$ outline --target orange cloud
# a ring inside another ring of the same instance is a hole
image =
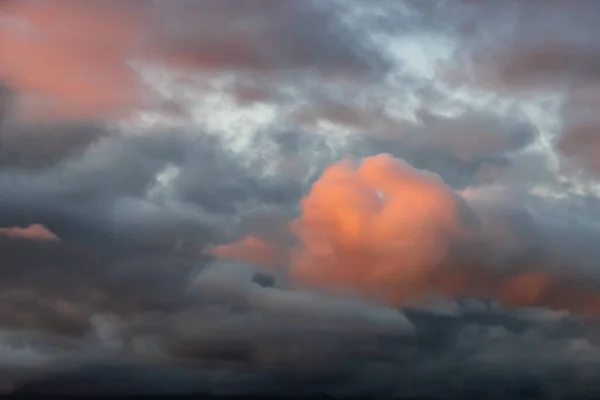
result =
[[[392,302],[398,302],[422,295],[429,276],[454,258],[461,246],[476,239],[475,235],[478,230],[478,222],[465,202],[449,188],[435,175],[414,169],[407,164],[386,154],[366,158],[358,168],[346,161],[330,167],[313,186],[311,191],[301,204],[302,216],[293,223],[292,228],[299,238],[300,248],[292,256],[291,276],[299,284],[352,288],[373,297]]]
[[[426,302],[431,293],[451,299],[477,297],[495,300],[508,307],[545,307],[581,314],[600,314],[600,286],[588,283],[584,278],[570,275],[568,265],[557,266],[554,254],[542,252],[536,243],[537,232],[529,215],[521,212],[510,214],[498,204],[487,201],[483,193],[465,192],[464,197],[457,194],[444,184],[437,175],[415,169],[402,161],[386,154],[363,159],[359,165],[346,161],[328,167],[301,203],[301,215],[289,225],[297,240],[297,246],[291,249],[289,260],[289,277],[293,286],[350,292],[395,306]],[[232,259],[267,267],[286,265],[289,246],[272,242],[250,235],[236,243],[212,247],[208,250],[217,258]]]
[[[435,175],[414,169],[407,164],[386,154],[367,158],[358,166],[345,162],[328,167],[301,204],[301,216],[291,225],[300,245],[292,254],[290,274],[294,284],[357,292],[370,298],[396,305],[425,301],[428,294],[437,293],[449,298],[478,297],[494,299],[507,306],[542,306],[579,313],[600,313],[600,287],[585,285],[584,280],[550,271],[551,260],[536,249],[531,242],[534,231],[529,231],[522,215],[514,223],[501,216],[491,220],[487,215],[477,214],[463,198],[455,193]],[[494,265],[491,260],[499,260],[510,265]]]
[[[2,18],[0,22],[0,79],[5,79],[21,93],[25,95],[25,111],[32,113],[46,112],[80,116],[88,116],[115,110],[136,100],[136,75],[126,64],[135,44],[138,20],[124,7],[108,7],[96,2],[62,0],[55,2],[24,1],[20,2],[9,2],[2,5]]]
[[[41,240],[59,240],[52,232],[42,225],[38,224],[34,224],[24,228],[18,227],[4,228],[0,228],[0,235],[8,236],[17,238],[21,238]]]

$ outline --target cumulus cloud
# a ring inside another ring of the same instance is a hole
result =
[[[85,387],[98,387],[126,367],[129,384],[114,387],[114,393],[210,392],[223,393],[284,393],[293,385],[302,385],[305,395],[323,392],[345,395],[360,393],[376,395],[386,390],[403,395],[439,395],[449,384],[458,395],[470,388],[487,393],[467,375],[448,381],[464,354],[474,354],[463,367],[468,371],[486,370],[477,379],[497,380],[499,387],[540,388],[534,379],[548,380],[544,346],[565,346],[553,361],[555,370],[580,368],[573,347],[594,348],[583,335],[566,332],[563,340],[534,333],[548,328],[546,319],[488,327],[485,318],[511,319],[512,311],[495,308],[496,317],[464,316],[473,306],[460,302],[471,297],[489,298],[507,307],[540,306],[586,314],[597,311],[597,289],[574,278],[556,275],[578,261],[578,252],[558,251],[564,265],[546,266],[545,252],[549,245],[537,218],[493,190],[454,191],[438,176],[386,155],[332,164],[309,189],[296,217],[293,204],[281,201],[304,189],[303,182],[290,180],[284,187],[263,171],[244,168],[238,159],[210,140],[191,142],[186,134],[170,132],[166,135],[118,136],[104,137],[79,155],[70,156],[45,170],[10,169],[1,174],[7,184],[1,198],[10,207],[3,217],[7,224],[38,219],[60,234],[62,241],[35,241],[9,236],[0,241],[4,261],[2,269],[3,305],[0,314],[4,326],[64,337],[69,369],[57,375],[29,368],[11,375],[10,388],[28,393],[86,391]],[[507,357],[507,349],[522,349],[531,352],[533,381],[510,374],[518,364],[518,351]],[[270,265],[273,255],[292,254],[265,268],[227,262],[207,264],[206,249],[215,256]],[[404,373],[407,378],[421,376],[416,385],[397,384],[395,371],[408,363],[417,367]],[[456,300],[451,313],[436,311],[439,297]],[[207,362],[226,375],[219,380],[201,366]],[[294,188],[285,196],[269,197],[276,187]],[[252,236],[233,245],[210,245],[246,235]],[[161,389],[148,383],[156,374],[165,377]],[[447,336],[438,337],[442,324],[452,324]],[[262,210],[243,211],[259,198]],[[194,197],[187,198],[191,185],[199,185]],[[411,305],[433,309],[397,310]],[[207,165],[198,162],[198,155],[206,156]],[[485,314],[491,311],[484,305],[476,308]],[[117,173],[126,168],[128,176]]]
[[[292,274],[300,280],[333,285],[360,285],[373,294],[395,302],[420,294],[422,282],[448,259],[453,257],[462,244],[474,239],[479,227],[476,218],[461,198],[455,194],[435,175],[414,169],[401,161],[385,154],[363,160],[362,164],[356,169],[345,163],[329,167],[313,186],[311,192],[302,202],[302,215],[294,224],[303,248],[294,256]]]
[[[544,306],[582,313],[593,311],[597,291],[569,279],[559,279],[550,268],[541,272],[529,269],[539,252],[537,220],[494,191],[479,190],[458,194],[437,177],[385,154],[356,162],[346,161],[327,168],[301,203],[300,215],[291,225],[298,242],[282,240],[281,225],[293,219],[293,213],[256,212],[236,226],[242,234],[255,232],[272,249],[294,250],[290,263],[268,268],[227,261],[208,263],[201,253],[202,240],[192,239],[190,249],[183,242],[170,247],[122,247],[105,240],[30,241],[11,237],[2,242],[5,261],[2,268],[3,306],[0,315],[6,327],[39,331],[43,337],[63,337],[62,351],[49,349],[52,360],[67,360],[68,369],[50,373],[31,367],[10,375],[10,388],[21,393],[96,393],[117,375],[127,376],[123,384],[109,385],[104,394],[149,393],[286,394],[291,387],[307,396],[326,392],[334,395],[383,394],[439,396],[448,393],[489,395],[488,387],[510,394],[531,391],[569,393],[573,380],[556,387],[548,386],[552,376],[566,369],[576,374],[594,363],[593,325],[579,323],[577,317],[545,311],[513,309],[521,306]],[[119,240],[132,236],[134,242],[146,236],[148,229],[172,235],[160,218],[180,224],[182,220],[162,207],[150,225],[139,225],[153,214],[135,203],[114,216]],[[176,173],[167,173],[160,194],[177,199]],[[474,296],[497,300],[509,309],[467,299]],[[586,394],[596,390],[592,379],[582,382]],[[425,303],[407,299],[433,292]],[[248,253],[234,252],[235,258],[247,259]],[[246,240],[232,246],[244,248],[252,241]],[[263,262],[250,252],[250,262]],[[398,382],[397,371],[403,371],[404,380]],[[521,358],[526,354],[528,362],[526,369]],[[141,142],[157,140],[145,136]],[[457,365],[464,373],[456,376]],[[447,297],[437,301],[435,294]]]
[[[595,313],[599,301],[597,284],[584,285],[582,279],[570,264],[582,263],[571,253],[556,247],[556,237],[547,235],[546,230],[557,231],[542,224],[527,210],[517,205],[501,192],[483,188],[457,193],[444,184],[439,177],[425,171],[416,170],[401,160],[384,154],[364,159],[360,165],[344,162],[329,167],[313,186],[309,194],[301,201],[301,216],[292,222],[290,228],[297,238],[297,246],[271,243],[249,236],[239,242],[215,247],[212,254],[219,258],[243,260],[267,267],[276,265],[276,253],[283,254],[291,250],[289,277],[294,286],[323,288],[340,292],[348,292],[393,305],[427,302],[439,295],[454,298],[473,296],[494,299],[508,306],[542,306],[584,314]]]
[[[52,122],[46,123],[34,123],[26,121],[8,120],[2,130],[2,147],[0,153],[0,162],[2,168],[43,169],[51,166],[66,158],[78,156],[90,145],[104,137],[110,136],[112,132],[102,125],[87,122],[61,123]]]

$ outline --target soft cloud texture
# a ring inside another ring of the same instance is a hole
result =
[[[0,3],[0,96],[0,391],[20,394],[167,395],[183,394],[424,398],[596,398],[598,393],[598,317],[600,312],[598,162],[597,5],[587,1],[413,1],[177,0],[158,2],[132,0],[9,0]]]
[[[439,178],[427,172],[415,170],[401,161],[384,154],[370,158],[366,158],[357,169],[346,163],[329,167],[313,186],[311,192],[301,203],[302,215],[293,228],[298,234],[302,247],[292,261],[292,274],[297,280],[329,285],[361,285],[372,295],[394,302],[422,294],[421,284],[448,260],[458,256],[458,250],[474,239],[479,229],[477,220],[463,200],[452,192]]]
[[[188,68],[200,68],[212,70],[248,70],[262,73],[312,68],[340,75],[359,73],[385,68],[387,62],[369,42],[339,21],[331,7],[310,1],[305,4],[264,0],[250,0],[242,5],[235,1],[207,1],[201,5],[185,0],[175,0],[167,5],[141,1],[111,2],[62,0],[52,5],[37,1],[5,2],[1,5],[4,16],[0,23],[2,33],[0,75],[27,96],[23,99],[28,112],[86,117],[118,112],[145,101],[140,81],[135,69],[135,62],[142,60]]]

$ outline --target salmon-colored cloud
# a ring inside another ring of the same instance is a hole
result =
[[[0,228],[0,235],[18,238],[34,239],[39,240],[59,240],[57,236],[55,235],[45,227],[39,224],[34,224],[24,228],[18,227],[4,228]]]
[[[265,72],[303,68],[313,68],[339,75],[359,75],[372,70],[373,64],[388,65],[379,53],[352,31],[344,31],[336,14],[302,2],[285,2],[269,0],[247,0],[243,2],[216,0],[193,2],[178,0],[159,2],[136,0],[67,0],[47,1],[24,0],[0,2],[0,80],[7,80],[20,94],[19,99],[28,113],[83,117],[98,116],[130,109],[150,100],[141,84],[139,74],[131,68],[131,62],[215,72],[250,72],[263,76]]]
[[[23,101],[25,111],[32,113],[54,113],[82,116],[86,116],[113,111],[136,100],[137,93],[135,73],[127,66],[128,58],[133,54],[139,23],[136,17],[124,7],[107,7],[98,2],[62,0],[54,2],[29,1],[11,2],[0,5],[3,17],[0,21],[0,79],[5,79],[24,96]]]
[[[290,283],[297,287],[311,287],[330,291],[349,292],[396,306],[422,303],[441,295],[450,299],[473,297],[493,299],[508,307],[545,307],[582,314],[600,314],[600,286],[591,284],[583,277],[574,275],[568,263],[577,261],[567,259],[556,262],[556,255],[544,247],[533,219],[523,210],[507,205],[508,197],[499,199],[496,192],[467,191],[459,196],[436,175],[415,168],[385,153],[356,162],[346,161],[328,167],[301,203],[301,215],[289,225],[297,240],[296,246],[289,247],[251,235],[236,243],[209,248],[213,256],[271,267],[285,264],[289,270]],[[291,252],[288,266],[286,255]]]
[[[431,280],[431,289],[450,298],[478,297],[495,300],[507,307],[541,307],[570,312],[580,315],[600,315],[600,286],[587,280],[583,277],[577,277],[566,273],[562,274],[538,268],[529,270],[526,265],[520,270],[506,274],[495,272],[481,265],[474,268],[465,268],[460,270],[455,274],[439,274]]]
[[[414,169],[400,160],[384,154],[367,158],[358,166],[345,162],[329,167],[313,186],[311,192],[301,201],[302,216],[294,222],[292,227],[300,242],[300,247],[292,256],[291,275],[298,284],[319,285],[354,289],[382,300],[397,302],[422,295],[429,276],[456,258],[462,246],[477,239],[478,222],[463,199],[458,196],[435,175]]]

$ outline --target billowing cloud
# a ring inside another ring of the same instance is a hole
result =
[[[586,285],[578,274],[591,272],[570,270],[570,263],[581,263],[574,254],[557,248],[556,237],[550,236],[544,231],[551,228],[542,226],[527,210],[516,205],[500,191],[480,189],[457,194],[438,177],[427,172],[416,170],[401,160],[384,154],[364,159],[358,166],[348,161],[328,167],[302,202],[300,217],[291,223],[291,230],[297,236],[298,244],[291,254],[289,273],[292,285],[353,293],[391,305],[423,304],[438,296],[461,298],[472,296],[493,299],[507,306],[542,306],[584,314],[596,314],[600,303],[600,288],[597,284]],[[220,258],[241,260],[268,267],[277,264],[277,254],[283,254],[293,247],[267,242],[248,235],[242,241],[212,248],[212,254]]]
[[[295,279],[315,284],[350,286],[359,285],[373,296],[396,302],[422,294],[423,282],[450,259],[458,256],[458,250],[474,239],[479,228],[477,219],[464,201],[442,182],[440,178],[428,172],[416,170],[399,160],[384,154],[366,159],[356,169],[349,163],[338,164],[328,168],[313,186],[311,192],[302,202],[302,215],[295,223],[294,229],[300,238],[302,248],[294,257],[292,272]]]
[[[2,219],[7,227],[41,221],[63,240],[42,242],[6,236],[0,243],[4,261],[0,270],[3,294],[0,322],[11,329],[40,332],[42,344],[58,335],[66,341],[39,350],[49,365],[68,362],[69,369],[56,375],[47,373],[49,367],[9,366],[11,390],[38,392],[83,391],[90,385],[96,388],[124,367],[131,371],[131,385],[115,387],[115,393],[177,392],[184,381],[186,390],[246,393],[282,393],[302,383],[305,393],[378,393],[383,387],[402,395],[428,393],[432,385],[443,385],[464,354],[475,354],[466,367],[468,371],[492,367],[484,379],[494,379],[512,369],[518,359],[518,351],[499,362],[495,357],[507,351],[493,347],[500,337],[505,348],[528,348],[535,372],[545,362],[546,349],[554,344],[562,350],[553,361],[557,369],[580,365],[574,347],[595,348],[582,333],[555,338],[545,323],[528,321],[487,326],[484,317],[458,317],[471,296],[497,300],[503,307],[547,307],[594,315],[597,311],[597,290],[593,284],[584,284],[569,267],[581,261],[582,252],[566,246],[570,236],[546,236],[537,218],[493,190],[454,191],[433,173],[416,169],[389,154],[331,164],[306,193],[296,218],[294,197],[305,189],[303,180],[288,179],[286,183],[258,168],[248,168],[244,158],[223,148],[211,139],[201,140],[183,131],[160,134],[103,136],[80,152],[68,155],[47,167],[7,169],[0,174],[6,185],[0,197],[6,206]],[[289,265],[285,258],[267,269],[229,262],[208,264],[202,249],[247,235],[258,238],[212,248],[214,254],[257,263],[274,260],[269,256],[294,250]],[[424,382],[409,389],[398,386],[391,373],[407,363],[414,364]],[[391,306],[438,306],[438,296],[456,300],[450,311],[403,311]],[[231,378],[216,382],[201,365],[208,363]],[[161,390],[148,383],[147,377],[172,373]],[[548,248],[558,250],[553,256],[559,265],[548,265],[544,255]],[[464,376],[455,393],[478,385]],[[437,337],[439,324],[452,324],[447,337]],[[531,384],[524,378],[505,378],[519,387]],[[515,311],[497,309],[500,320]],[[442,354],[444,361],[435,368],[432,359]],[[284,229],[294,219],[290,233]],[[477,341],[472,349],[464,342]]]

